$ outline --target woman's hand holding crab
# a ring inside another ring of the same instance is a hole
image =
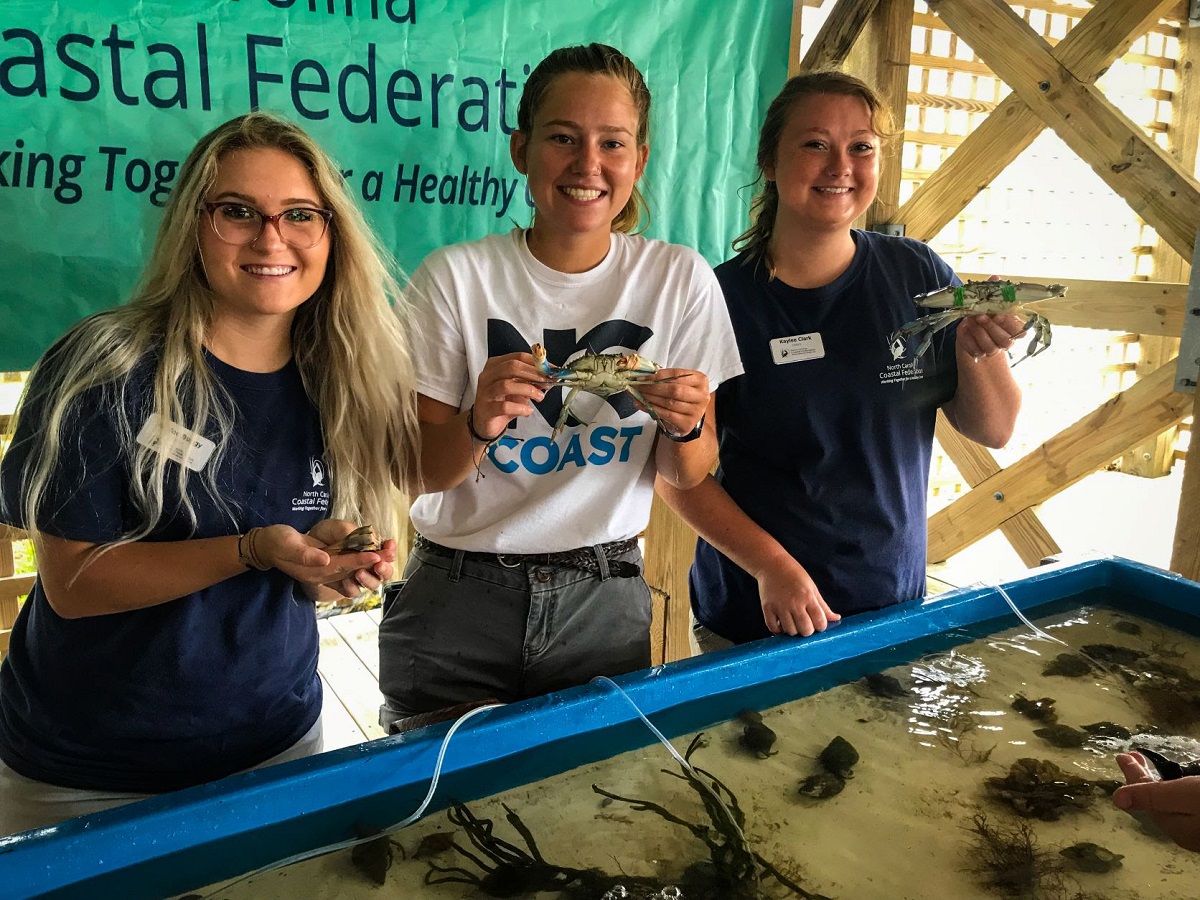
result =
[[[272,525],[256,530],[254,546],[257,559],[263,566],[278,569],[308,588],[315,588],[324,585],[347,597],[358,597],[364,590],[377,590],[393,576],[397,547],[395,540],[386,540],[378,550],[335,552],[328,552],[358,526],[346,520],[328,519],[318,523],[305,535],[288,525]]]
[[[540,401],[546,393],[537,383],[545,380],[543,374],[535,367],[533,355],[525,352],[517,352],[489,358],[479,375],[474,403],[469,413],[468,426],[476,436],[491,440],[500,437],[513,418],[528,416],[533,412],[532,401]]]
[[[970,357],[975,362],[1009,350],[1015,342],[1026,334],[1025,320],[1017,316],[1005,314],[979,314],[963,319],[958,326],[957,343],[958,352]]]
[[[653,409],[661,427],[678,437],[692,433],[707,410],[710,398],[709,381],[705,374],[697,371],[684,369],[659,369],[651,379],[638,384],[638,391]]]

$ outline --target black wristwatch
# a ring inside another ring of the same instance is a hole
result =
[[[677,443],[686,443],[701,437],[705,417],[703,415],[701,418],[690,432],[682,435],[675,435],[668,431],[659,423],[658,429],[661,434],[671,441]]]

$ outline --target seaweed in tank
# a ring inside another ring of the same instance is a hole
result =
[[[1053,724],[1057,722],[1057,714],[1054,708],[1056,702],[1054,698],[1046,697],[1035,699],[1026,698],[1022,693],[1017,693],[1012,701],[1011,708],[1027,718],[1048,724]]]
[[[593,785],[593,790],[604,797],[629,804],[634,811],[649,811],[688,830],[709,848],[710,862],[692,865],[686,870],[679,886],[688,900],[755,900],[762,896],[763,883],[771,879],[787,892],[784,896],[795,896],[810,900],[829,900],[822,895],[807,891],[751,848],[744,832],[745,816],[735,795],[712,773],[691,764],[691,756],[704,743],[702,732],[694,738],[683,757],[689,765],[679,773],[664,769],[664,773],[684,780],[699,797],[710,820],[708,824],[692,823],[676,815],[659,804],[620,796]]]
[[[1182,666],[1164,661],[1161,654],[1113,644],[1101,643],[1084,645],[1078,654],[1060,654],[1043,669],[1043,674],[1077,677],[1099,669],[1126,683],[1157,725],[1174,730],[1185,730],[1200,722],[1200,681]]]
[[[968,716],[960,715],[951,718],[945,727],[937,728],[936,740],[939,744],[954,753],[964,765],[970,766],[986,763],[996,748],[995,744],[983,750],[978,749],[975,743],[966,739],[978,729],[978,723]]]
[[[969,869],[978,876],[985,887],[994,892],[1013,897],[1057,899],[1068,897],[1063,862],[1058,855],[1045,852],[1039,848],[1031,827],[1027,822],[1022,822],[1011,828],[992,824],[984,814],[976,814],[972,820],[974,854]]]
[[[1085,810],[1092,806],[1097,796],[1115,790],[1115,782],[1096,782],[1065,772],[1051,761],[1022,758],[1013,763],[1007,775],[990,777],[985,780],[986,789],[993,797],[1006,803],[1022,817],[1051,821],[1059,819],[1064,813]]]
[[[456,803],[446,812],[450,821],[466,833],[473,850],[453,843],[450,848],[474,864],[475,870],[429,863],[425,884],[461,883],[471,885],[487,897],[515,897],[542,891],[557,891],[572,900],[605,900],[616,897],[640,900],[681,895],[689,900],[755,900],[763,896],[764,883],[772,880],[783,895],[813,900],[829,900],[821,895],[807,891],[749,847],[743,831],[745,816],[734,794],[714,775],[691,764],[691,756],[701,744],[703,734],[695,736],[683,758],[687,763],[680,774],[664,768],[663,773],[683,779],[700,797],[710,822],[693,824],[654,802],[623,797],[593,785],[594,792],[608,799],[629,804],[634,811],[651,811],[667,821],[684,827],[709,848],[709,860],[688,866],[676,883],[642,876],[610,875],[598,869],[581,869],[557,865],[544,859],[532,834],[514,810],[503,804],[507,821],[524,843],[524,847],[496,836],[493,821],[475,816],[464,804]]]

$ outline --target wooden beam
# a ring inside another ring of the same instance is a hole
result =
[[[1090,474],[1150,434],[1156,433],[1179,422],[1192,408],[1192,397],[1174,392],[1175,366],[1169,364],[1112,398],[1014,464],[982,482],[929,520],[929,561],[943,561],[983,537],[1022,511],[1046,500]]]
[[[955,430],[940,410],[936,422],[936,437],[941,448],[953,462],[971,488],[1003,470],[987,449],[965,438]],[[1000,529],[1027,568],[1038,566],[1045,558],[1061,552],[1061,548],[1031,509],[1025,509],[1000,525]]]
[[[891,221],[905,224],[907,235],[922,240],[930,240],[1034,141],[1046,125],[1015,93],[1005,98],[898,211]],[[1054,57],[1080,80],[1093,81],[1106,71],[1113,59],[1122,55],[1134,40],[1148,29],[1175,0],[1099,0],[1089,14],[1082,19],[1054,49]]]
[[[880,0],[838,0],[801,62],[800,69],[813,70],[839,67],[845,60]]]
[[[1176,62],[1174,91],[1171,97],[1171,126],[1167,131],[1167,149],[1186,171],[1195,172],[1198,138],[1196,122],[1200,120],[1200,84],[1194,71],[1196,62],[1200,60],[1200,39],[1195,36],[1196,28],[1183,28],[1179,35],[1179,50]],[[1120,471],[1142,477],[1159,477],[1169,474],[1174,467],[1178,430],[1175,426],[1123,454],[1119,465]],[[1136,371],[1139,377],[1171,361],[1179,352],[1181,328],[1168,335],[1139,332],[1139,351]],[[1189,277],[1189,264],[1159,237],[1152,248],[1153,274],[1156,280],[1187,283]]]
[[[914,0],[885,0],[877,9],[871,25],[878,37],[878,48],[874,76],[871,80],[885,105],[891,112],[896,128],[903,128],[908,98],[908,80]],[[899,208],[903,143],[893,139],[882,148],[876,198],[867,212],[867,222],[871,225],[885,221]]]
[[[645,555],[645,579],[652,588],[662,592],[660,621],[657,614],[652,626],[652,646],[661,642],[661,658],[654,658],[655,664],[686,658],[691,655],[691,615],[688,575],[695,551],[696,534],[682,519],[655,494],[649,525],[646,532]],[[656,601],[655,614],[660,611]]]
[[[1080,79],[1057,60],[1040,36],[1002,0],[931,0],[931,5],[947,23],[1072,150],[1084,161],[1181,255],[1190,258],[1200,220],[1200,184],[1088,82]]]
[[[793,0],[790,28],[788,64],[788,79],[799,73],[801,58],[800,48],[802,44],[803,30],[802,26],[803,8],[807,4],[802,0]]]
[[[1191,449],[1186,460],[1170,567],[1172,571],[1194,581],[1200,581],[1200,465],[1196,458],[1200,453]],[[1196,390],[1193,403],[1187,404],[1195,422],[1200,422],[1200,390]]]
[[[1052,276],[1004,274],[1012,280],[1040,283],[1062,283],[1069,289],[1064,297],[1038,302],[1036,309],[1048,318],[1051,324],[1172,337],[1180,336],[1182,330],[1187,290],[1187,284],[1156,282],[1108,281],[1056,278]],[[958,273],[962,280],[986,280],[987,275],[980,273]]]

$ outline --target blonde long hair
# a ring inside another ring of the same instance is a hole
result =
[[[237,512],[217,488],[214,476],[233,429],[234,405],[204,359],[203,347],[213,316],[213,298],[200,259],[197,240],[201,204],[215,181],[222,156],[236,150],[266,148],[282,150],[305,164],[326,207],[332,211],[330,255],[322,285],[298,308],[292,327],[293,355],[308,395],[319,413],[332,489],[331,516],[370,523],[389,533],[394,523],[393,483],[401,485],[419,453],[414,374],[402,326],[391,306],[400,296],[391,258],[377,242],[347,191],[338,167],[300,128],[272,114],[253,112],[224,123],[199,140],[185,162],[167,205],[148,264],[128,304],[90,316],[75,326],[36,364],[16,416],[35,405],[42,413],[22,473],[22,522],[36,539],[38,519],[61,455],[66,424],[81,413],[83,395],[98,388],[115,413],[117,441],[131,473],[131,496],[137,524],[116,541],[98,548],[99,552],[151,535],[162,518],[170,478],[194,527],[197,516],[187,488],[202,488],[228,513],[233,534]],[[132,370],[148,357],[155,360],[152,395],[145,398],[154,413],[213,439],[218,449],[202,473],[194,473],[136,442],[140,422],[129,421],[127,398]]]
[[[602,74],[616,78],[628,88],[638,113],[636,141],[639,148],[648,145],[651,96],[643,76],[632,61],[617,49],[602,43],[586,44],[555,49],[532,70],[524,86],[518,108],[517,130],[526,135],[531,134],[536,114],[547,91],[556,77],[567,73]],[[630,198],[611,224],[612,232],[640,234],[649,226],[649,207],[635,182]]]
[[[782,135],[789,113],[796,102],[808,96],[826,94],[857,97],[867,105],[873,130],[883,141],[894,137],[892,116],[879,94],[868,84],[855,76],[836,70],[819,70],[799,74],[789,79],[768,107],[759,135],[756,159],[758,175],[754,183],[763,185],[749,207],[752,226],[732,241],[734,251],[747,251],[749,263],[765,262],[773,278],[774,266],[770,258],[769,245],[774,229],[779,201],[778,187],[775,182],[765,177],[765,169],[775,165]]]

